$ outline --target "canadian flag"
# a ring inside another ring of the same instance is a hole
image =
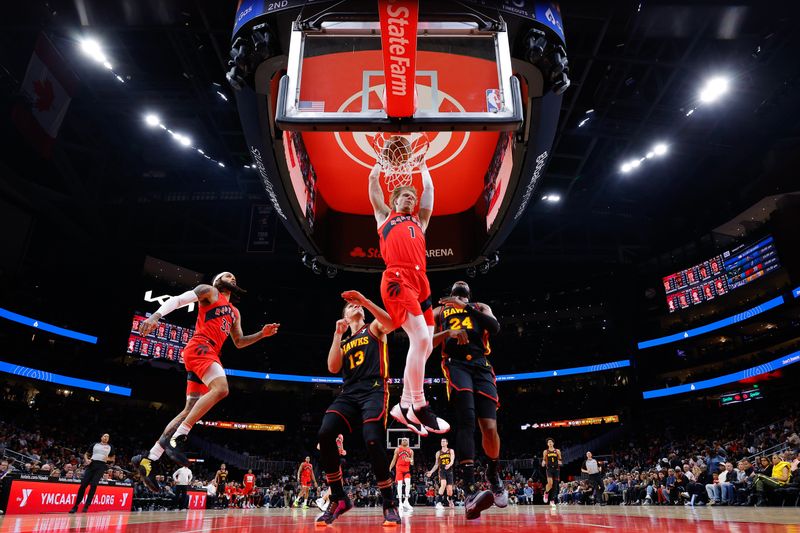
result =
[[[78,91],[79,79],[66,65],[65,61],[52,43],[43,33],[38,38],[20,91],[25,101],[12,108],[12,120],[25,138],[39,149],[43,156],[47,157],[51,155],[54,142],[67,111],[72,97]]]

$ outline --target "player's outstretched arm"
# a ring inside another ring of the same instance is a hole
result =
[[[276,334],[280,325],[275,323],[265,325],[259,332],[249,335],[244,335],[241,326],[241,316],[237,313],[230,334],[234,344],[239,349],[241,349],[251,345],[262,339]]]
[[[341,371],[342,363],[342,355],[341,346],[342,336],[348,327],[347,321],[344,318],[337,320],[332,342],[328,355],[327,361],[328,371],[335,375]]]
[[[363,307],[375,317],[377,322],[376,326],[380,328],[379,334],[384,335],[389,333],[394,330],[392,319],[387,312],[358,291],[352,290],[342,292],[342,297],[349,303],[359,305]]]
[[[159,320],[173,311],[194,302],[199,302],[204,305],[215,302],[219,292],[212,286],[203,284],[198,286],[193,290],[187,291],[179,295],[169,297],[159,308],[156,312],[139,325],[139,332],[141,336],[146,336],[152,332],[157,326]]]
[[[419,210],[419,219],[423,232],[427,229],[433,210],[434,200],[434,187],[431,175],[424,160],[420,166],[420,171],[422,179],[422,192],[420,197]]]
[[[372,205],[377,224],[380,226],[386,219],[391,211],[385,202],[384,195],[379,179],[381,170],[380,165],[376,163],[372,169],[369,176],[369,193],[370,201]]]

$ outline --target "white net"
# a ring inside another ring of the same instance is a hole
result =
[[[405,135],[380,132],[373,137],[373,145],[376,155],[377,161],[381,166],[389,193],[399,186],[409,186],[412,182],[412,173],[423,161],[429,146],[429,141],[425,133],[416,133]]]

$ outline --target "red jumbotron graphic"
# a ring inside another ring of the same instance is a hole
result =
[[[394,117],[412,117],[416,109],[415,88],[417,40],[417,27],[419,8],[417,0],[379,0],[379,8],[384,74],[386,82],[385,101],[387,115]]]

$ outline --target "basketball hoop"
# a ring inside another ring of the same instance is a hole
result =
[[[380,165],[384,174],[384,180],[389,192],[400,186],[410,186],[412,182],[412,173],[423,161],[429,146],[429,141],[425,133],[416,133],[404,135],[380,132],[375,134],[372,144],[376,154],[377,161]]]

